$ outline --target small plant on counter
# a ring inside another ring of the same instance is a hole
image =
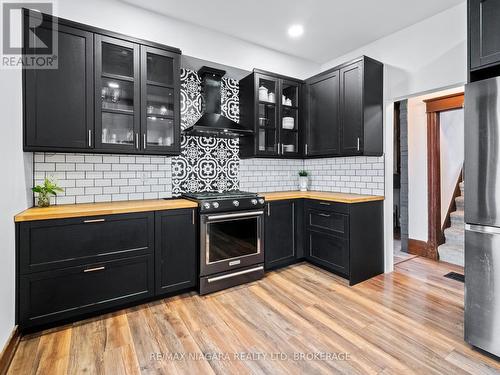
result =
[[[53,181],[46,177],[43,184],[33,187],[32,190],[34,193],[38,193],[38,207],[48,207],[50,204],[50,195],[56,196],[58,192],[62,192],[65,191],[61,188]]]
[[[299,190],[302,191],[307,191],[308,181],[308,172],[305,170],[301,170],[298,172],[299,176]]]

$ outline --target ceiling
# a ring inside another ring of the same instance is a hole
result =
[[[380,38],[395,32],[465,1],[466,0],[347,0],[181,0],[123,0],[124,2],[171,17],[202,26],[272,49],[319,63],[324,63]],[[287,31],[290,24],[303,23],[305,31],[303,36],[297,39],[288,38]]]

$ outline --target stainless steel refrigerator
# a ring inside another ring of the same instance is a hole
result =
[[[465,326],[465,340],[472,345],[500,357],[500,78],[493,78],[465,85],[465,172],[464,176],[465,186]]]

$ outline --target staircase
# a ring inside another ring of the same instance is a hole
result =
[[[445,235],[445,243],[438,247],[439,260],[446,262],[462,266],[464,266],[464,235],[465,231],[464,214],[464,182],[460,182],[460,187],[461,195],[455,199],[456,207],[456,211],[450,213],[451,227],[445,229],[444,233]]]

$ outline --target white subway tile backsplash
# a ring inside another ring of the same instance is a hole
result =
[[[134,155],[98,155],[54,153],[34,153],[34,179],[36,184],[41,183],[45,177],[54,179],[65,190],[53,199],[53,204],[82,203],[101,202],[123,200],[144,199],[144,191],[154,196],[171,197],[170,157],[138,157]],[[145,164],[151,172],[143,172]],[[139,173],[147,173],[142,179]]]
[[[54,204],[81,203],[164,198],[172,197],[172,158],[160,156],[102,155],[34,153],[34,183],[41,183],[45,177],[54,178],[65,191],[52,200]],[[298,171],[305,168],[309,173],[309,190],[379,195],[384,195],[384,157],[347,157],[345,158],[328,158],[300,160],[266,159],[247,159],[239,160],[238,176],[240,189],[258,192],[298,190]]]

